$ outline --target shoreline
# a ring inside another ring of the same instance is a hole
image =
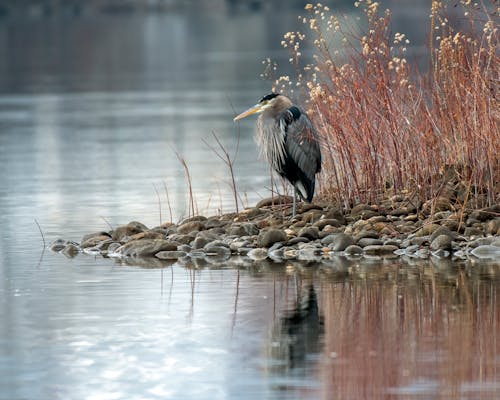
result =
[[[215,262],[223,262],[235,256],[243,257],[253,261],[267,260],[276,263],[297,260],[306,262],[319,261],[336,256],[367,258],[392,258],[403,257],[426,259],[431,257],[448,258],[459,261],[471,258],[490,260],[500,260],[500,205],[474,210],[455,210],[451,204],[439,198],[420,207],[415,207],[407,197],[393,196],[381,205],[359,204],[347,211],[322,201],[312,204],[300,203],[295,218],[290,219],[291,205],[291,196],[279,196],[262,200],[254,207],[245,209],[239,213],[230,213],[212,217],[194,216],[185,219],[178,224],[168,222],[150,229],[140,222],[133,221],[108,231],[88,233],[78,243],[59,238],[48,246],[51,250],[72,258],[82,253],[109,258],[136,260],[143,259],[171,261],[210,259]]]

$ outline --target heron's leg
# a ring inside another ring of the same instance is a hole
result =
[[[297,196],[297,191],[294,185],[293,203],[292,214],[292,218],[294,218],[296,214],[296,210]]]

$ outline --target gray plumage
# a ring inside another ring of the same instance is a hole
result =
[[[310,202],[313,198],[315,186],[315,175],[321,171],[321,153],[318,133],[305,112],[293,104],[290,99],[283,95],[272,93],[262,98],[257,105],[237,116],[235,120],[240,119],[252,114],[260,112],[257,122],[257,128],[256,141],[262,155],[276,172],[291,182],[295,190],[303,200]]]

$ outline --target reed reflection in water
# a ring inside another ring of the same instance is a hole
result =
[[[456,266],[439,270],[430,262],[413,267],[398,261],[383,266],[351,264],[340,269],[319,269],[315,272],[301,273],[280,283],[276,292],[279,299],[290,304],[290,292],[296,293],[293,305],[277,319],[269,345],[270,375],[294,376],[294,369],[304,376],[314,374],[318,377],[321,398],[358,399],[394,398],[473,399],[492,399],[500,396],[500,299],[498,293],[498,265],[490,266],[492,275],[485,274],[488,266],[461,269]],[[276,389],[287,390],[293,389],[285,382]],[[318,386],[309,388],[316,392]],[[304,395],[309,391],[301,388]]]

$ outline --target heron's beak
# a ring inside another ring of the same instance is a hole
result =
[[[263,107],[261,104],[257,104],[243,112],[234,118],[233,121],[237,121],[244,118],[249,116],[260,112],[263,111]]]

